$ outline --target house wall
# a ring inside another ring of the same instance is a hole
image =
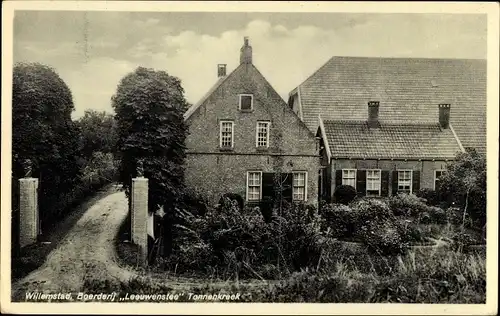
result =
[[[253,65],[240,65],[187,120],[189,127],[189,134],[186,140],[187,152],[185,171],[186,184],[210,198],[213,202],[217,202],[221,195],[229,192],[239,194],[246,199],[246,177],[247,171],[277,172],[282,165],[281,172],[308,171],[307,203],[317,204],[319,157],[318,141],[269,84]],[[230,151],[219,149],[220,128],[218,123],[222,120],[230,120],[234,122],[234,148]],[[265,150],[256,148],[256,121],[270,121],[269,149]],[[239,110],[239,94],[254,94],[253,112],[243,112]],[[278,157],[282,157],[284,163],[278,163]]]
[[[318,155],[317,142],[314,136],[272,88],[265,79],[252,65],[240,65],[214,92],[187,121],[190,135],[187,137],[186,144],[188,151],[205,152],[220,152],[219,145],[219,121],[224,120],[234,120],[234,153],[256,153],[261,152],[255,147],[256,129],[257,121],[270,121],[270,146],[266,153],[282,153],[298,155]],[[254,94],[254,111],[246,113],[239,110],[239,99],[238,94]]]
[[[389,186],[388,191],[391,196],[393,179],[392,178],[392,171],[400,169],[408,169],[416,171],[420,171],[420,189],[425,188],[434,189],[434,171],[446,169],[447,161],[441,160],[432,161],[424,160],[420,161],[416,160],[410,160],[406,161],[402,160],[364,160],[332,159],[331,164],[331,192],[333,193],[336,187],[335,178],[336,170],[347,169],[378,169],[390,171],[389,176]]]
[[[308,157],[288,156],[282,157],[266,155],[253,155],[203,154],[188,154],[186,163],[188,167],[185,172],[185,180],[187,185],[206,196],[213,203],[217,203],[220,197],[224,194],[229,192],[238,194],[246,199],[247,171],[275,172],[280,169],[284,173],[288,173],[294,171],[308,171],[307,192],[307,203],[316,205],[318,198],[318,172],[319,164],[317,156]],[[277,168],[278,164],[283,168]]]

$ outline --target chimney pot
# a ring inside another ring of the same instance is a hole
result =
[[[244,38],[244,45],[241,47],[240,52],[240,64],[252,64],[252,48],[249,44],[249,39],[246,35]]]
[[[378,101],[369,101],[368,104],[368,118],[367,122],[369,127],[372,128],[377,128],[379,127],[379,123],[378,116],[380,102]]]
[[[218,64],[218,78],[225,77],[226,75],[226,71],[227,65],[225,64]]]
[[[443,103],[441,104],[439,104],[439,123],[441,127],[441,128],[445,129],[449,128],[450,116],[451,108],[451,104]]]

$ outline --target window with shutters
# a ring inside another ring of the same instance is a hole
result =
[[[366,195],[369,196],[380,196],[381,194],[381,170],[366,170]]]
[[[269,128],[270,122],[257,122],[256,133],[256,147],[259,148],[268,148],[269,146]]]
[[[220,147],[223,148],[233,148],[234,144],[233,139],[234,123],[231,121],[221,121],[220,124]]]
[[[247,172],[247,201],[257,201],[261,200],[262,190],[262,172],[260,171],[251,171]]]
[[[239,109],[242,111],[252,111],[253,109],[253,95],[251,94],[240,94],[239,97]]]
[[[398,193],[405,193],[409,194],[412,193],[412,170],[398,170]]]
[[[294,172],[293,175],[293,200],[296,201],[304,201],[306,200],[307,192],[306,188],[307,178],[307,173],[305,172]]]
[[[349,185],[355,188],[356,188],[356,169],[343,169],[342,172],[342,184],[345,185]]]
[[[434,190],[437,190],[439,188],[440,182],[440,178],[443,174],[445,170],[435,170],[434,183]]]

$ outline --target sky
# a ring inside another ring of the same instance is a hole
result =
[[[40,11],[16,11],[14,21],[14,62],[39,62],[53,67],[71,89],[75,106],[74,119],[82,116],[86,108],[113,113],[110,99],[115,92],[120,79],[140,66],[162,70],[181,79],[187,101],[194,104],[207,92],[217,79],[217,64],[227,64],[228,73],[236,68],[239,62],[239,52],[244,36],[248,36],[253,50],[253,63],[286,101],[290,92],[333,56],[456,58],[486,59],[486,40],[487,36],[486,15],[472,14],[320,13],[156,12]]]

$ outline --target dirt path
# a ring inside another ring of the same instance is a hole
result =
[[[118,266],[115,259],[115,250],[113,242],[120,226],[127,214],[127,200],[124,192],[117,192],[103,198],[90,207],[69,232],[59,246],[50,253],[44,265],[12,285],[13,300],[24,300],[25,292],[32,291],[48,293],[69,292],[76,292],[81,290],[85,277],[90,275],[94,278],[117,278],[121,280],[128,280],[134,273]]]

